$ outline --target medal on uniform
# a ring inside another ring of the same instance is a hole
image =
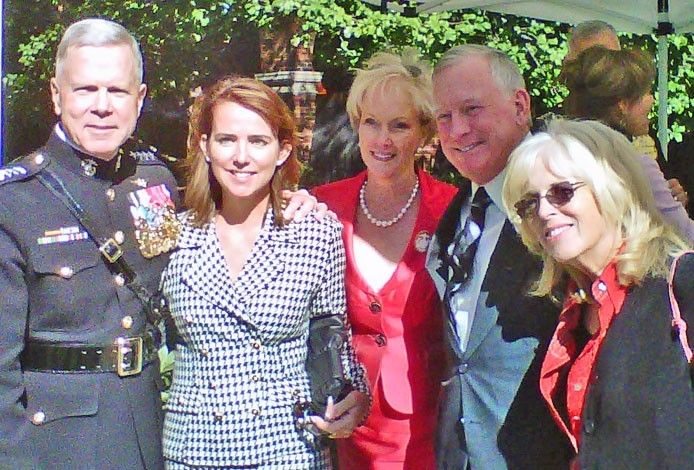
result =
[[[176,247],[177,239],[182,227],[181,223],[176,216],[175,207],[168,189],[164,184],[134,191],[128,195],[131,205],[130,209],[135,225],[135,236],[138,241],[140,251],[145,258],[151,258],[160,254],[165,253]]]
[[[37,245],[45,245],[59,243],[66,243],[74,241],[85,240],[89,238],[89,234],[78,226],[72,226],[68,227],[62,227],[57,229],[45,231],[42,237],[37,238]]]

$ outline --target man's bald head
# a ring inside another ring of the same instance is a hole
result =
[[[583,51],[588,48],[597,45],[601,45],[608,49],[615,50],[621,50],[620,42],[614,27],[608,23],[598,20],[593,20],[580,23],[571,30],[571,34],[568,41],[568,51],[565,60],[573,60]]]

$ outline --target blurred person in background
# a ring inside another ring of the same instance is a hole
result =
[[[561,77],[570,92],[564,103],[564,110],[567,117],[599,120],[622,133],[631,140],[634,136],[647,134],[649,127],[649,113],[654,102],[651,90],[655,72],[652,58],[642,51],[634,50],[611,50],[597,45],[584,50],[575,60],[565,62]],[[687,192],[678,184],[671,189],[654,159],[637,152],[637,158],[649,178],[657,205],[667,220],[674,225],[690,240],[694,240],[694,222],[690,220],[684,207],[687,201]]]

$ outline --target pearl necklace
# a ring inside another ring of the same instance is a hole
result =
[[[365,180],[359,192],[359,201],[361,209],[363,213],[371,223],[379,227],[388,227],[400,221],[408,211],[414,201],[419,189],[419,180],[417,178],[411,194],[404,207],[399,212],[397,215],[390,219],[385,221],[377,219],[370,213],[365,201],[365,191],[368,181]]]

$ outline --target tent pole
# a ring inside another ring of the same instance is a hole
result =
[[[659,96],[658,117],[658,137],[664,157],[667,161],[668,133],[668,65],[669,61],[668,56],[668,35],[675,31],[669,19],[669,9],[668,0],[658,0],[658,25],[656,32],[658,39],[658,92]]]
[[[4,134],[4,112],[5,88],[0,82],[0,167],[3,167],[4,144],[3,140]],[[2,64],[4,61],[4,32],[5,28],[3,28],[3,32],[0,32],[0,81],[4,75]],[[0,0],[0,23],[4,24],[4,2]]]

